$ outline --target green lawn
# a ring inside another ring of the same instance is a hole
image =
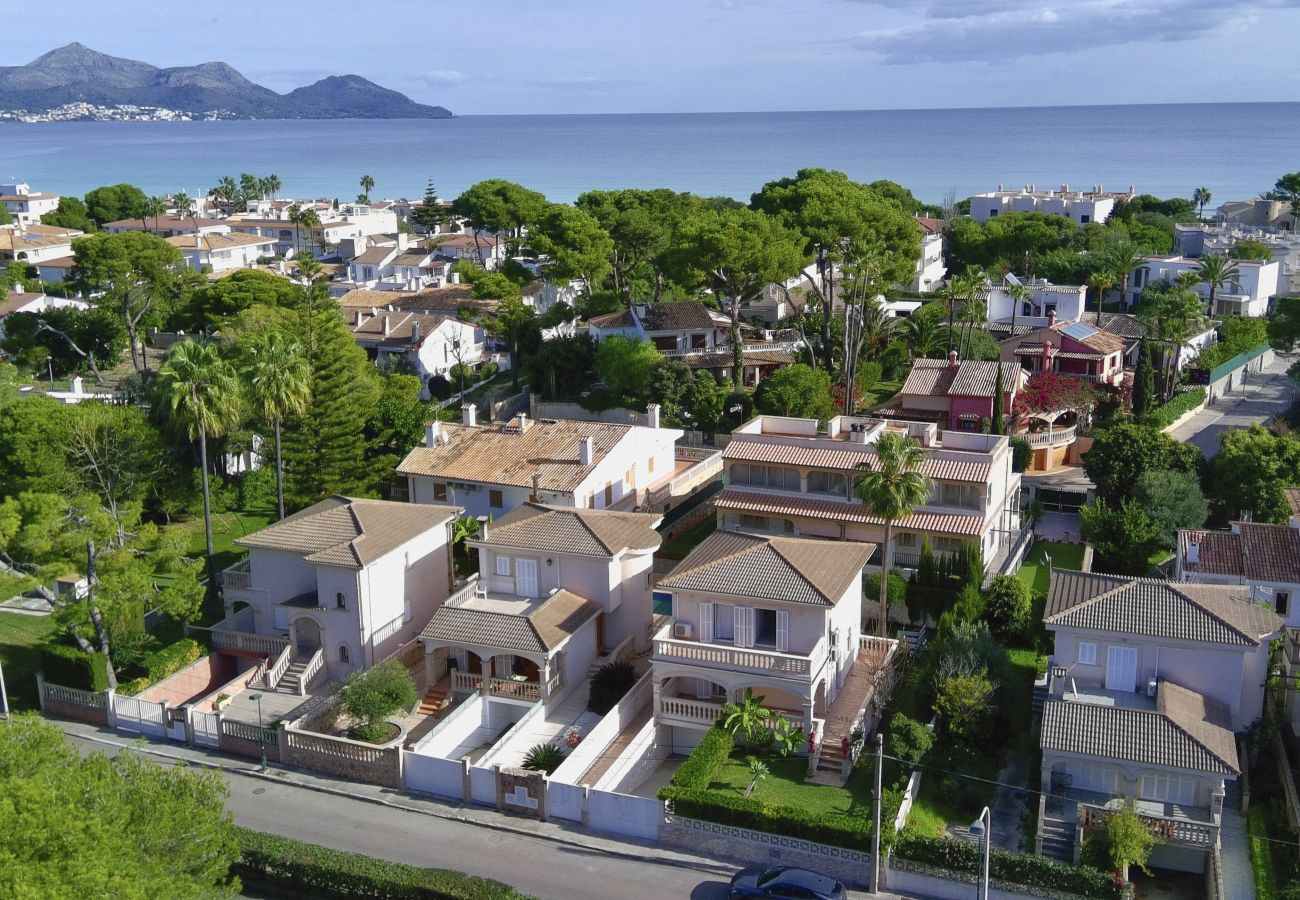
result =
[[[711,517],[702,521],[671,540],[662,548],[665,553],[674,554],[680,554],[683,558],[707,537],[717,529],[717,521]]]
[[[869,390],[862,393],[860,402],[863,408],[870,409],[879,405],[898,393],[902,386],[902,381],[882,381],[877,383]]]
[[[268,507],[260,507],[242,511],[234,510],[213,516],[213,534],[215,566],[218,571],[236,563],[246,552],[235,545],[234,541],[266,526],[275,520],[275,509]],[[181,525],[191,532],[187,556],[200,559],[205,555],[206,545],[202,518],[200,517]]]
[[[40,666],[39,646],[58,628],[52,616],[30,616],[7,612],[0,612],[0,663],[3,667],[4,678],[11,707],[16,710],[38,708],[35,680],[35,676]]]
[[[763,760],[770,769],[770,775],[757,785],[750,798],[758,801],[791,806],[815,812],[860,816],[870,816],[872,812],[871,782],[875,772],[870,765],[857,768],[844,788],[806,783],[807,759],[770,757]],[[750,781],[748,768],[743,754],[731,758],[723,768],[717,779],[710,784],[710,790],[741,797]]]
[[[1036,543],[1018,571],[1019,578],[1030,586],[1031,590],[1036,594],[1046,594],[1049,587],[1049,572],[1045,556],[1050,555],[1052,566],[1056,568],[1077,570],[1081,569],[1084,550],[1083,545],[1041,541]]]

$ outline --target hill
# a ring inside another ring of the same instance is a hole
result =
[[[453,113],[440,106],[426,106],[356,75],[332,76],[282,95],[253,82],[224,62],[210,62],[192,66],[159,68],[143,62],[102,54],[76,42],[42,55],[24,66],[0,67],[0,109],[39,112],[78,102],[107,106],[131,105],[160,107],[198,114],[221,110],[240,118],[449,118]]]

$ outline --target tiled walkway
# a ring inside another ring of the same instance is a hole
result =
[[[1222,814],[1221,829],[1222,850],[1221,854],[1224,888],[1224,897],[1236,900],[1255,900],[1255,891],[1245,819],[1237,808],[1228,808],[1226,804]]]
[[[653,712],[653,703],[648,701],[638,714],[594,761],[588,769],[578,780],[579,784],[595,785],[620,757],[632,741],[649,720]]]

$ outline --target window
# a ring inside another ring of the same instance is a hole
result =
[[[731,483],[741,485],[748,485],[796,492],[801,490],[800,478],[797,469],[741,463],[733,466],[730,473]]]
[[[898,547],[913,548],[917,546],[917,534],[910,532],[900,532],[895,537],[895,541]]]
[[[346,600],[344,594],[341,592],[336,592],[335,598],[336,602],[336,607],[340,609],[346,609]]]
[[[435,482],[433,485],[433,496],[436,501],[444,501],[448,499],[447,485],[444,483]]]
[[[768,609],[754,609],[754,629],[753,644],[757,646],[775,648],[777,644],[777,611]]]
[[[1097,656],[1097,644],[1090,642],[1080,642],[1077,646],[1077,662],[1081,665],[1095,665]]]
[[[1279,615],[1285,616],[1288,614],[1289,600],[1289,592],[1279,591],[1275,593],[1275,604],[1274,602],[1275,612]]]
[[[347,645],[340,645],[338,649],[338,661],[342,663],[350,663],[350,651]]]
[[[1143,775],[1140,782],[1139,799],[1188,805],[1194,804],[1196,795],[1196,782],[1193,777],[1166,773]]]
[[[808,474],[807,489],[810,493],[832,494],[838,496],[845,496],[847,491],[847,479],[844,474],[829,472],[815,471]]]
[[[1088,224],[1091,219],[1090,215],[1086,214],[1080,214],[1080,224]]]
[[[734,606],[729,604],[718,604],[713,604],[715,625],[713,637],[715,641],[733,641],[736,633]]]
[[[489,504],[491,508],[498,509],[503,508],[503,498],[501,490],[489,490]]]
[[[510,557],[502,555],[495,556],[495,571],[498,576],[509,576],[511,571],[510,564]]]

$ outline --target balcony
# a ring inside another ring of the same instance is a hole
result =
[[[1064,446],[1074,442],[1077,435],[1077,426],[1067,426],[1067,427],[1050,431],[1024,433],[1017,436],[1025,439],[1033,448],[1055,447]]]
[[[220,573],[221,584],[223,588],[239,590],[251,590],[251,571],[249,561],[246,557],[244,560],[229,567]]]
[[[670,724],[709,728],[713,726],[722,713],[725,703],[718,701],[708,701],[678,696],[660,696],[655,707],[655,720],[663,724]],[[794,710],[775,709],[766,724],[771,729],[776,729],[778,719],[786,719],[793,727],[804,727],[802,713]]]
[[[698,667],[750,673],[811,682],[818,676],[826,660],[826,643],[823,637],[809,655],[764,650],[755,648],[737,648],[727,645],[676,639],[671,637],[673,624],[669,623],[654,638],[653,657],[654,662],[678,662]]]
[[[1138,800],[1134,802],[1135,811],[1141,820],[1169,846],[1208,851],[1218,844],[1220,827],[1206,810],[1157,801]],[[1077,820],[1080,838],[1088,828],[1102,826],[1107,816],[1121,807],[1123,799],[1112,799],[1102,804],[1081,802],[1077,806]]]

